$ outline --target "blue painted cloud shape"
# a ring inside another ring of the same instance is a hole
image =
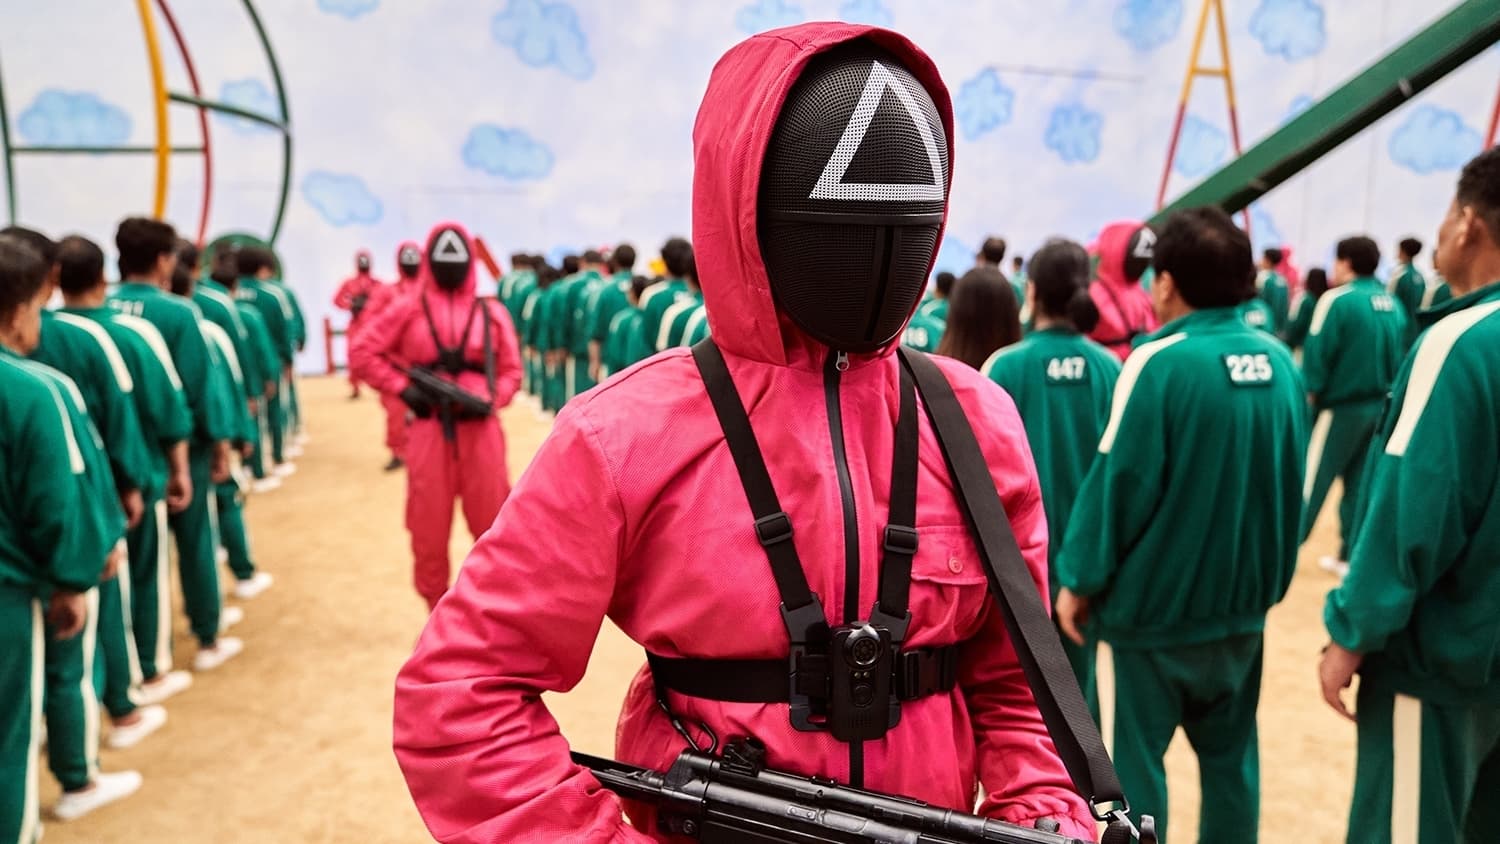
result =
[[[112,146],[125,142],[131,134],[131,119],[126,111],[101,99],[94,93],[48,89],[41,92],[31,104],[20,113],[16,126],[21,137],[29,143],[48,146],[67,145]]]
[[[549,148],[520,129],[508,129],[488,123],[472,127],[462,150],[463,161],[467,167],[509,180],[518,181],[541,179],[551,172],[555,158]]]
[[[751,34],[801,23],[806,17],[801,7],[786,0],[758,0],[738,9],[735,16],[735,24],[740,31]]]
[[[840,19],[852,23],[860,23],[889,28],[893,23],[893,16],[891,12],[884,4],[883,0],[848,0],[839,7],[838,15]]]
[[[223,102],[272,119],[281,119],[279,103],[268,86],[257,78],[226,81],[221,87],[219,98]],[[215,119],[220,121],[232,130],[244,134],[275,131],[269,127],[251,120],[215,112]]]
[[[977,250],[970,247],[957,238],[949,235],[945,235],[936,254],[933,273],[944,271],[962,274],[969,268],[973,266]]]
[[[1095,161],[1100,153],[1103,115],[1076,103],[1066,103],[1053,108],[1044,136],[1044,145],[1053,151],[1066,163],[1085,163]]]
[[[1430,104],[1422,104],[1414,109],[1392,135],[1389,141],[1388,149],[1391,160],[1398,165],[1420,174],[1456,170],[1480,152],[1482,141],[1479,131],[1467,125],[1459,113]]]
[[[1296,61],[1311,57],[1322,51],[1326,41],[1323,8],[1314,0],[1263,0],[1251,16],[1249,27],[1251,35],[1257,39],[1268,54],[1280,56],[1289,61]]]
[[[965,138],[972,141],[984,135],[1011,120],[1015,92],[1003,82],[994,68],[987,68],[963,84],[955,101],[955,116]]]
[[[572,6],[564,2],[544,2],[540,0],[509,0],[507,7],[491,19],[491,37],[499,44],[514,49],[521,60],[529,66],[543,68],[554,66],[569,77],[580,80],[591,78],[596,67],[589,53],[588,40],[579,23],[577,14]]]
[[[383,206],[380,200],[370,192],[363,180],[354,175],[324,171],[313,171],[302,180],[301,189],[303,197],[327,222],[336,227],[341,227],[358,224],[374,224],[383,217]]]
[[[352,20],[375,10],[380,5],[380,0],[318,0],[318,7],[324,12],[344,17]]]
[[[1282,122],[1288,122],[1295,118],[1312,106],[1315,102],[1314,97],[1304,94],[1296,96],[1289,105],[1285,116]]]
[[[1174,39],[1180,27],[1183,14],[1182,0],[1124,0],[1116,8],[1113,20],[1114,31],[1138,52],[1145,53],[1153,51]]]
[[[1188,115],[1184,120],[1173,167],[1174,171],[1189,178],[1195,178],[1206,174],[1223,161],[1229,148],[1229,137],[1223,129],[1195,115]]]
[[[1268,248],[1280,248],[1286,245],[1286,241],[1270,213],[1258,204],[1250,206],[1251,235],[1257,257],[1264,250]]]

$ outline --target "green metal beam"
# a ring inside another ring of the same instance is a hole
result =
[[[10,133],[10,127],[4,95],[4,83],[0,80],[0,142],[4,147],[4,167],[5,171],[8,215],[9,223],[13,226],[17,220],[17,195],[14,175],[13,150]]]
[[[256,112],[250,111],[243,108],[219,101],[210,100],[180,92],[171,92],[168,97],[171,101],[194,106],[216,112],[230,115],[250,120],[282,132],[288,131],[287,127],[280,121]]]
[[[157,151],[155,146],[59,146],[30,146],[7,148],[14,154],[68,155],[73,154],[129,154],[154,155]],[[205,149],[201,146],[174,146],[170,150],[176,154],[201,154]]]
[[[251,0],[243,0],[244,6],[262,44],[269,66],[277,94],[282,120],[280,126],[283,138],[283,168],[280,195],[277,211],[268,240],[273,249],[283,223],[289,198],[292,169],[292,139],[289,107],[284,83],[277,60],[264,26]]]
[[[1500,3],[1495,0],[1465,0],[1425,29],[1402,44],[1157,213],[1151,222],[1160,223],[1171,213],[1182,208],[1216,205],[1231,213],[1240,211],[1500,40]]]

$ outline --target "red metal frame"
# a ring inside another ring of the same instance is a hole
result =
[[[204,167],[202,204],[196,244],[201,248],[205,242],[212,192],[212,149],[208,114],[208,110],[199,105],[197,109],[202,139],[202,158]],[[202,93],[194,63],[186,42],[166,0],[156,0],[156,5],[161,12],[181,55],[193,95],[201,99]]]
[[[1497,92],[1496,101],[1493,110],[1484,147],[1487,149],[1495,146],[1497,138],[1497,129],[1500,129],[1500,87],[1497,87]]]

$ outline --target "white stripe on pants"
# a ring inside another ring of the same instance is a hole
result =
[[[172,668],[171,630],[172,626],[172,604],[170,554],[168,547],[168,508],[165,500],[159,500],[155,508],[155,523],[157,550],[157,622],[155,656],[155,663],[158,676],[167,674]]]
[[[1333,410],[1324,410],[1319,413],[1311,435],[1307,451],[1303,495],[1304,504],[1310,499],[1322,460],[1333,419]],[[1308,514],[1309,521],[1316,518],[1317,514]]]
[[[82,634],[81,648],[83,672],[79,685],[82,702],[84,722],[84,750],[88,775],[91,782],[97,777],[99,748],[100,724],[99,699],[94,680],[95,661],[97,653],[97,640],[100,591],[95,586],[86,593],[87,616]]]
[[[1391,830],[1391,844],[1415,844],[1419,841],[1422,752],[1422,702],[1418,699],[1397,693],[1394,701],[1392,730],[1393,748]]]
[[[40,750],[40,736],[43,719],[43,704],[45,677],[45,634],[41,601],[32,600],[32,663],[31,686],[30,739],[25,775],[25,793],[23,813],[18,844],[32,844],[39,832],[39,794],[38,765]]]
[[[1113,661],[1112,647],[1101,640],[1097,645],[1095,668],[1095,676],[1100,716],[1101,736],[1107,751],[1113,756],[1116,713],[1116,680]]]

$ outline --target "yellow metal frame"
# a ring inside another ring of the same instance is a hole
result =
[[[152,83],[156,131],[155,148],[156,170],[153,216],[159,219],[164,217],[172,151],[168,112],[169,96],[162,57],[150,0],[136,0],[141,20]]]

